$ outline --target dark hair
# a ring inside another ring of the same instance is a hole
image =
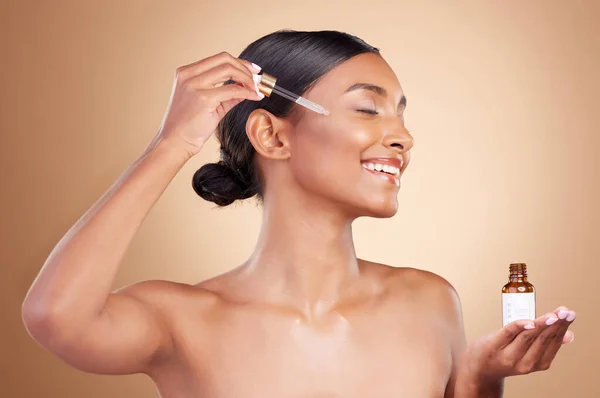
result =
[[[316,31],[312,32],[283,30],[269,34],[253,42],[238,57],[247,60],[261,66],[264,72],[276,77],[278,85],[302,96],[308,90],[324,75],[333,68],[355,56],[364,53],[380,53],[378,49],[349,34],[336,31]],[[199,196],[220,206],[227,206],[237,200],[242,200],[257,195],[262,199],[262,179],[254,160],[255,151],[246,134],[246,123],[249,116],[255,109],[262,108],[279,117],[290,116],[294,103],[277,95],[258,101],[243,101],[228,112],[218,125],[216,135],[221,147],[221,161],[202,166],[193,176],[192,186]]]

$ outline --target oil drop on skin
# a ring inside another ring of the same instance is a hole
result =
[[[502,287],[502,300],[503,326],[515,321],[524,319],[531,320],[535,320],[536,316],[536,299],[534,286],[528,281],[527,274],[527,267],[525,263],[512,263],[509,267],[509,282]]]

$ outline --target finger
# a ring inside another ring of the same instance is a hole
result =
[[[228,113],[231,109],[243,101],[242,99],[233,99],[231,100],[225,101],[221,103],[222,109],[224,114]]]
[[[532,329],[526,329],[522,331],[508,344],[502,348],[503,355],[507,357],[520,359],[526,354],[530,347],[544,329],[545,328],[539,327],[535,327]]]
[[[522,351],[524,343],[527,343],[527,349],[533,341],[531,337],[537,338],[538,335],[546,329],[546,327],[556,322],[558,318],[553,312],[542,315],[533,321],[524,320],[514,322],[524,322],[523,330],[510,341],[500,348],[509,352],[516,353]],[[523,332],[528,332],[518,340],[517,338]],[[514,348],[510,346],[514,344]],[[524,354],[525,350],[521,353]]]
[[[552,318],[557,320],[553,324],[547,325],[532,344],[529,349],[520,362],[520,364],[531,371],[542,370],[548,370],[559,349],[562,344],[562,341],[570,323],[564,319]]]
[[[557,314],[558,318],[562,319],[566,319],[567,321],[572,323],[576,318],[577,315],[575,311],[569,310],[565,308],[567,307],[561,307],[565,310],[561,309]]]
[[[246,60],[239,58],[238,58],[251,72],[255,74],[260,72],[263,69],[258,65],[256,65],[256,64]]]
[[[250,74],[259,73],[246,63],[226,52],[222,52],[209,57],[181,67],[182,75],[183,78],[189,78],[198,75],[218,66],[226,63],[236,67],[241,71]]]
[[[553,311],[560,319],[564,319],[559,316],[560,314],[566,312],[564,311],[569,311],[567,307],[563,306],[559,306]]]
[[[575,337],[574,334],[575,333],[571,331],[567,331],[565,335],[562,340],[562,344],[569,344],[573,342]]]
[[[257,92],[235,84],[231,84],[208,90],[204,90],[201,92],[209,104],[215,107],[223,102],[233,100],[261,100],[265,96],[262,94],[258,94]]]
[[[533,344],[550,324],[555,323],[558,319],[554,313],[550,313],[538,318],[529,324],[527,329],[518,334],[511,342],[502,348],[503,355],[510,358],[515,358],[518,362],[523,358],[530,349]]]
[[[556,312],[559,319],[565,319],[571,323],[576,319],[576,315],[575,311],[571,311],[564,307],[559,307]],[[567,344],[571,343],[574,339],[574,333],[571,331],[567,331],[562,339],[562,344]]]
[[[222,64],[229,64],[237,68],[242,72],[247,74],[251,78],[252,73],[258,73],[259,70],[254,69],[246,63],[226,52],[222,52],[191,64],[178,68],[178,74],[183,81],[203,73]]]
[[[185,83],[191,87],[199,90],[213,88],[218,85],[222,84],[231,80],[237,83],[241,83],[249,89],[254,89],[254,81],[251,74],[248,74],[241,71],[236,67],[230,64],[222,64],[218,66],[187,80]]]
[[[539,370],[545,370],[549,369],[559,350],[563,344],[568,326],[568,321],[561,320],[559,325],[556,327],[559,329],[548,334],[541,346],[539,357],[536,367]]]
[[[556,331],[558,327],[557,323],[561,321],[552,313],[552,315],[544,317],[553,321],[549,326],[546,322],[539,324],[539,318],[536,323],[536,332],[535,339],[526,347],[519,347],[516,340],[507,347],[504,352],[507,356],[517,359],[514,370],[518,374],[527,374],[536,371],[543,355],[543,351],[547,345],[551,335]]]
[[[496,343],[497,348],[501,349],[513,342],[515,338],[525,330],[530,330],[534,325],[533,321],[525,320],[518,320],[508,324],[497,332],[493,339]]]
[[[565,317],[559,320],[559,327],[555,334],[549,337],[547,343],[544,348],[543,354],[540,360],[539,364],[541,368],[546,369],[548,368],[555,357],[558,351],[565,341],[571,342],[574,336],[571,331],[571,337],[567,337],[568,329],[576,317],[575,311],[566,311],[567,313]]]

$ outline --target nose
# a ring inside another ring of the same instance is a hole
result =
[[[393,127],[389,126],[383,137],[382,144],[386,147],[391,149],[401,154],[408,152],[412,148],[414,144],[414,140],[412,136],[401,121],[397,121]]]

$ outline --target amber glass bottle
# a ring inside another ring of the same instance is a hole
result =
[[[523,263],[514,263],[509,265],[509,282],[502,287],[502,295],[503,326],[514,321],[523,319],[534,320],[536,316],[536,307],[535,287],[528,281],[527,266]]]

